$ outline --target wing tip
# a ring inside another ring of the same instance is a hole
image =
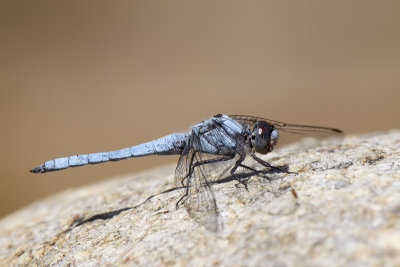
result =
[[[336,133],[342,135],[345,133],[341,130],[336,128],[332,128],[331,130]]]

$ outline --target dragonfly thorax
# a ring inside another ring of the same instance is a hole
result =
[[[254,127],[252,131],[250,142],[255,151],[261,154],[266,154],[272,151],[278,140],[279,134],[278,135],[278,130],[272,125],[264,121],[257,121],[254,126]]]

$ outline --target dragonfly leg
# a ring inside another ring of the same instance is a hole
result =
[[[192,161],[191,164],[190,163],[191,167],[189,172],[182,181],[192,176],[193,173],[195,168],[204,165],[213,163],[217,163],[222,161],[226,161],[230,160],[234,158],[234,156],[224,156],[216,158],[207,160],[199,161],[194,164],[192,166]],[[182,185],[184,186],[183,183]]]
[[[184,203],[188,198],[189,192],[189,188],[190,187],[186,186],[185,192],[183,196],[177,201],[176,205],[176,209],[179,209],[179,206],[183,204],[184,204]]]
[[[230,170],[231,177],[232,176],[233,178],[236,171],[239,166],[244,167],[248,169],[252,169],[253,171],[257,171],[253,169],[242,164],[245,158],[245,156],[241,154],[238,155],[240,156],[239,159],[235,162],[235,166]],[[237,178],[238,182],[239,183],[235,184],[235,187],[239,188],[239,185],[242,184],[248,192],[247,180],[248,182],[249,178],[250,177],[245,177],[247,178]]]
[[[264,166],[270,168],[275,171],[290,174],[298,174],[295,172],[290,172],[287,170],[283,169],[279,167],[273,166],[267,162],[259,158],[253,153],[251,155],[253,159],[254,159],[259,163]]]
[[[246,178],[242,178],[238,179],[237,183],[235,185],[236,188],[240,188],[240,185],[243,185],[246,191],[248,191],[248,180],[251,178],[247,177]]]
[[[257,170],[253,168],[243,164],[241,163],[244,161],[245,157],[245,155],[240,155],[240,158],[236,161],[235,166],[231,169],[230,174],[233,176],[236,171],[238,167],[242,167],[255,173],[256,174],[266,173],[263,171]],[[274,168],[276,167],[269,165],[269,167]]]
[[[240,155],[240,158],[236,161],[235,165],[231,170],[230,172],[232,176],[233,177],[238,167],[242,167],[253,172],[254,174],[262,176],[268,179],[270,179],[268,177],[261,175],[265,173],[265,171],[260,171],[246,165],[242,164],[245,158],[245,155]],[[251,176],[250,174],[249,176],[237,178],[238,182],[238,183],[234,185],[237,187],[242,184],[245,188],[247,191],[248,189],[247,184],[248,180],[252,177]]]
[[[216,158],[213,159],[205,160],[197,162],[192,166],[190,176],[193,173],[194,169],[195,168],[204,165],[213,163],[217,163],[222,161],[226,161],[230,160],[234,158],[234,156],[224,156]]]
[[[235,162],[235,166],[231,169],[230,174],[233,176],[237,169],[241,164],[244,161],[245,157],[244,155],[240,154],[238,155],[240,156],[239,159]]]

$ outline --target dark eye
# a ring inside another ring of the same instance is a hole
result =
[[[267,132],[268,132],[266,127],[259,127],[258,132],[259,135],[264,138],[266,136]]]

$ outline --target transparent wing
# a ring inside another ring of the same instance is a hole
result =
[[[233,167],[237,159],[235,156],[239,149],[244,149],[240,141],[235,139],[235,134],[228,134],[226,130],[220,125],[214,125],[208,129],[202,129],[201,134],[193,132],[190,136],[178,162],[175,174],[175,183],[177,187],[186,187],[186,192],[181,201],[188,213],[193,219],[202,224],[208,229],[212,231],[217,231],[219,227],[217,206],[213,190],[211,184],[229,175],[229,172]],[[237,145],[234,147],[224,147],[228,152],[223,155],[218,153],[214,154],[208,153],[204,143],[205,141],[204,136],[207,135],[207,145],[211,145],[217,147],[227,142],[232,142]]]
[[[280,143],[285,143],[285,144],[293,142],[297,140],[308,136],[317,138],[339,137],[343,136],[343,132],[339,129],[335,128],[319,126],[303,125],[286,123],[274,120],[246,115],[230,115],[228,116],[239,122],[247,125],[252,129],[256,122],[261,120],[273,125],[279,130],[280,138]]]
[[[179,159],[175,173],[175,182],[176,186],[182,186],[186,189],[185,194],[181,200],[190,217],[191,217],[196,221],[204,225],[208,230],[216,232],[218,229],[218,217],[216,201],[212,190],[208,181],[204,173],[204,165],[198,165],[202,160],[202,155],[194,149],[191,144],[193,140],[190,141],[186,147]]]

